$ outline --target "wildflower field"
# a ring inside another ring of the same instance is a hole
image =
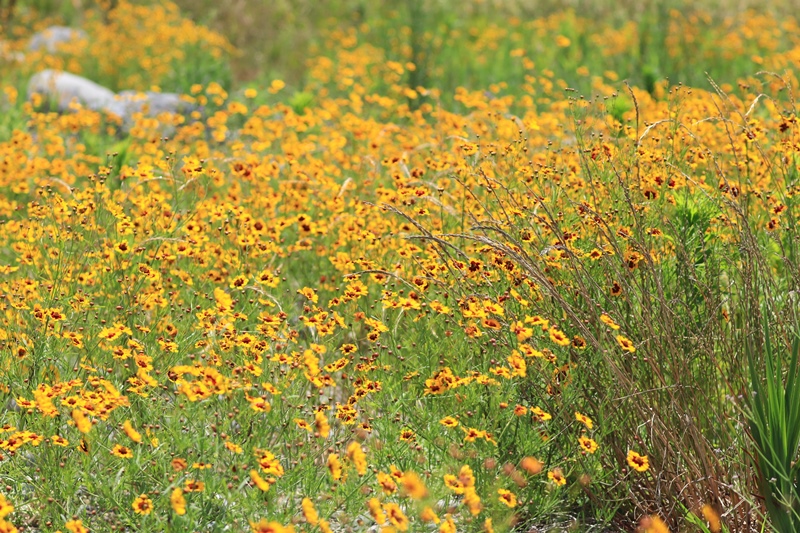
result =
[[[768,12],[666,0],[605,16],[586,10],[525,9],[525,2],[332,2],[301,41],[278,40],[272,65],[247,60],[251,51],[220,20],[168,2],[34,2],[0,3],[0,532],[319,532],[800,531],[800,367],[800,233],[800,135],[795,98],[800,60],[800,24],[777,3]],[[133,123],[76,105],[61,114],[40,94],[27,94],[28,79],[45,68],[72,72],[111,88],[179,92],[191,111],[185,114],[135,115]],[[25,49],[32,34],[55,23],[83,29],[85,36],[51,51]]]

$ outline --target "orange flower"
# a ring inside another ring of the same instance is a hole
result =
[[[326,417],[324,413],[318,410],[315,414],[315,426],[316,430],[320,437],[325,438],[329,437],[330,431],[330,426]]]
[[[520,466],[530,475],[534,475],[538,474],[542,471],[543,467],[543,463],[535,458],[533,457],[525,457],[521,462]]]

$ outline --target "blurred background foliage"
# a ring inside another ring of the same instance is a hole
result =
[[[680,0],[631,1],[589,0],[407,0],[400,2],[384,0],[175,0],[182,15],[223,35],[236,49],[229,54],[230,73],[212,72],[225,87],[278,78],[299,90],[307,83],[310,57],[334,54],[331,37],[353,36],[356,46],[374,46],[385,60],[414,63],[417,68],[404,70],[407,87],[437,87],[447,96],[457,88],[482,89],[506,81],[511,91],[525,83],[525,77],[531,70],[552,71],[554,79],[563,79],[579,90],[591,91],[590,75],[611,76],[652,91],[660,78],[692,85],[707,85],[706,78],[736,79],[759,71],[764,56],[791,49],[798,44],[794,15],[799,3],[795,0],[781,0],[766,3],[753,0],[692,1]],[[4,25],[5,34],[18,31],[29,21],[60,23],[81,27],[98,16],[108,19],[119,0],[16,0],[14,23]],[[766,27],[763,21],[775,17],[786,22],[782,28]],[[170,4],[151,0],[137,0],[135,4]],[[174,78],[185,80],[189,72],[180,71]]]

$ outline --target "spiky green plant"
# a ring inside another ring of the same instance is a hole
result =
[[[780,533],[800,531],[800,464],[795,460],[800,443],[800,382],[798,360],[800,353],[800,339],[796,327],[791,332],[791,347],[784,345],[773,346],[768,324],[767,313],[763,313],[764,319],[762,346],[755,342],[748,342],[747,347],[752,389],[748,411],[750,434],[757,450],[757,469],[759,486],[772,527]],[[784,374],[788,358],[788,369]]]

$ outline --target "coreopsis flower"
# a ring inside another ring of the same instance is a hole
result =
[[[619,345],[623,350],[631,353],[635,353],[636,349],[632,341],[629,339],[621,335],[616,335],[616,339]]]
[[[593,421],[587,416],[580,413],[576,411],[574,414],[577,421],[583,424],[589,429],[593,429]]]
[[[480,497],[478,495],[473,485],[465,486],[464,493],[464,497],[463,501],[472,515],[475,516],[480,513],[483,508]]]
[[[184,483],[184,492],[203,492],[205,488],[205,482],[199,481],[192,479],[187,479]]]
[[[407,531],[409,526],[409,520],[397,503],[390,502],[383,505],[383,508],[390,522],[400,531]]]
[[[62,447],[65,447],[69,445],[69,441],[61,436],[55,435],[51,437],[50,438],[50,442],[54,445]]]
[[[563,346],[568,346],[571,342],[568,336],[563,332],[554,327],[551,327],[548,332],[551,340],[556,344]]]
[[[721,523],[719,514],[710,504],[706,504],[702,507],[701,512],[706,521],[708,522],[710,531],[713,533],[718,533],[721,529]]]
[[[5,495],[0,494],[0,519],[3,519],[14,511],[13,505],[6,499]]]
[[[89,529],[82,524],[82,520],[71,520],[65,523],[65,528],[72,533],[89,533]]]
[[[562,486],[566,484],[566,480],[561,469],[557,468],[548,472],[548,479],[558,486]]]
[[[588,453],[592,454],[596,451],[598,447],[597,443],[592,439],[584,436],[580,436],[578,440],[581,448]]]
[[[607,314],[603,313],[600,317],[600,320],[610,328],[613,330],[617,330],[621,327]]]
[[[498,489],[497,493],[499,497],[499,501],[505,505],[510,508],[516,507],[517,503],[516,495],[510,491],[505,489]]]
[[[325,415],[322,411],[317,411],[315,414],[315,426],[316,430],[320,437],[325,438],[329,437],[330,431],[330,426],[327,419]]]
[[[135,513],[141,515],[150,515],[153,509],[153,504],[149,497],[145,494],[141,494],[140,496],[136,498],[132,504],[132,509],[133,507]]]
[[[440,524],[439,533],[457,533],[457,529],[455,523],[450,514],[447,514],[444,521]]]
[[[133,457],[133,453],[131,449],[127,447],[117,444],[112,449],[110,453],[115,456],[126,459],[129,459]]]
[[[371,515],[373,519],[377,524],[381,525],[386,523],[387,519],[380,502],[378,499],[373,497],[368,502],[368,507]]]
[[[270,487],[270,483],[263,479],[256,470],[250,470],[250,477],[254,485],[264,492],[268,491]]]
[[[376,476],[378,483],[385,494],[393,494],[397,489],[397,485],[391,475],[389,475],[383,472],[379,472]]]
[[[304,516],[306,520],[309,524],[313,526],[319,524],[319,516],[317,512],[311,499],[307,497],[302,500],[301,504],[301,508]]]
[[[268,521],[262,518],[259,522],[250,522],[253,533],[290,533],[294,531],[294,527],[287,527],[275,521]]]
[[[439,524],[440,520],[433,509],[429,506],[426,506],[420,514],[419,516],[421,521],[426,523],[430,523]]]
[[[337,481],[341,479],[342,473],[342,469],[338,454],[333,453],[328,456],[327,464],[328,470],[332,478]]]
[[[186,505],[187,503],[185,497],[183,496],[183,492],[180,488],[176,487],[172,492],[170,496],[170,502],[174,512],[178,515],[182,515],[186,514]]]
[[[347,446],[347,456],[353,463],[359,476],[362,476],[366,474],[367,466],[366,456],[360,444],[354,441]]]
[[[552,415],[546,412],[537,406],[530,409],[533,419],[539,422],[544,422],[552,419]]]
[[[142,443],[142,437],[140,433],[132,426],[130,420],[126,420],[123,424],[123,429],[126,434],[130,439],[136,443]]]
[[[92,426],[91,422],[82,411],[78,409],[74,409],[72,412],[72,418],[74,422],[77,429],[82,433],[86,434],[91,430]]]
[[[419,500],[423,498],[427,495],[427,490],[421,478],[413,471],[406,471],[403,475],[401,482],[403,493],[413,499]]]
[[[641,455],[633,450],[629,450],[627,457],[627,461],[630,467],[639,472],[644,472],[648,470],[649,466],[649,460],[647,455]]]
[[[640,522],[640,526],[638,530],[644,533],[670,533],[667,525],[661,518],[655,515],[651,515],[643,518]]]

